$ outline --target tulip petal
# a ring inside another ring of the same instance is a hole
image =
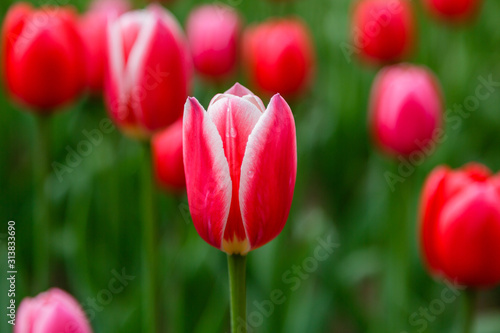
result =
[[[241,215],[239,201],[239,190],[241,167],[247,145],[248,138],[262,114],[255,105],[239,97],[224,94],[225,98],[220,99],[210,106],[208,113],[212,121],[216,126],[223,143],[225,156],[228,162],[232,184],[232,197],[231,208],[224,232],[224,251],[228,253],[244,253],[249,251],[247,237]]]
[[[195,228],[201,237],[208,243],[217,248],[221,249],[224,226],[228,217],[231,203],[232,187],[228,163],[224,153],[223,143],[215,125],[203,108],[195,98],[188,98],[185,107],[183,125],[183,151],[188,199],[191,214]]]
[[[438,217],[443,204],[444,188],[446,177],[450,171],[448,167],[442,166],[434,170],[426,181],[422,194],[420,214],[421,251],[426,262],[429,268],[433,274],[439,274],[441,269],[441,265],[437,255],[436,246],[436,236]]]
[[[242,85],[237,83],[224,93],[215,95],[210,102],[210,107],[216,102],[221,99],[229,96],[233,96],[240,97],[245,100],[253,104],[258,108],[260,112],[264,112],[266,108],[265,107],[261,99],[248,89]]]
[[[244,224],[252,250],[265,244],[277,236],[283,228],[287,220],[292,201],[296,177],[297,163],[296,131],[293,115],[286,101],[279,95],[275,95],[271,100],[268,108],[261,117],[249,137],[241,168],[241,176],[239,192],[241,210]]]
[[[500,281],[500,268],[497,264],[500,260],[500,245],[498,241],[500,237],[500,209],[499,205],[500,197],[492,185],[485,183],[474,183],[451,199],[443,210],[439,224],[438,235],[438,250],[442,256],[443,269],[447,277],[463,285],[488,287]]]

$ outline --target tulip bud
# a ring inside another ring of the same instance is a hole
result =
[[[108,29],[108,69],[105,81],[105,94],[109,111],[112,117],[125,133],[135,137],[144,138],[176,121],[182,114],[184,101],[186,100],[191,71],[191,65],[184,36],[178,23],[171,13],[157,5],[150,5],[147,9],[130,12],[111,22]]]
[[[107,40],[107,25],[109,20],[124,13],[130,9],[130,4],[125,0],[94,0],[89,9],[80,19],[79,26],[86,50],[87,70],[87,87],[95,94],[102,92],[103,88],[105,64],[106,60]]]
[[[371,90],[370,113],[370,123],[372,135],[377,145],[385,152],[391,155],[399,155],[407,156],[414,152],[428,149],[436,142],[435,138],[439,135],[438,130],[441,124],[443,101],[442,93],[438,82],[434,75],[426,68],[407,64],[401,64],[384,68],[378,73]]]
[[[243,37],[243,54],[245,67],[252,84],[261,91],[268,94],[279,93],[286,96],[292,96],[303,92],[307,87],[313,75],[315,64],[314,48],[312,42],[312,38],[305,24],[298,19],[271,19],[264,23],[249,27]]]
[[[195,228],[202,238],[211,245],[229,254],[245,254],[269,242],[279,234],[285,225],[291,205],[296,178],[297,158],[295,126],[293,115],[286,101],[279,95],[273,96],[266,110],[260,99],[243,86],[237,84],[223,94],[214,96],[206,112],[195,98],[189,98],[185,107],[183,129],[183,151],[189,207]]]
[[[186,184],[185,180],[182,145],[182,119],[180,119],[169,127],[161,132],[157,133],[152,139],[153,161],[157,181],[160,186],[169,190],[179,190],[184,189]]]
[[[9,10],[4,21],[2,32],[2,45],[3,51],[2,64],[6,86],[9,93],[15,100],[32,109],[42,113],[49,113],[71,101],[80,93],[83,87],[85,75],[85,63],[83,55],[83,44],[77,29],[77,17],[70,7],[33,9],[29,4],[21,2],[12,6]]]
[[[467,21],[475,17],[481,6],[483,1],[481,0],[424,0],[424,3],[430,12],[440,18],[445,20],[457,22]]]
[[[60,289],[55,288],[40,294],[34,298],[24,298],[18,309],[16,323],[13,333],[46,333],[67,332],[90,333],[92,332],[90,325],[81,307],[73,297]]]
[[[500,174],[492,175],[487,168],[479,164],[470,164],[460,169],[453,170],[443,166],[436,168],[426,180],[421,199],[420,222],[420,238],[422,255],[431,274],[442,277],[459,284],[474,287],[490,287],[500,283],[500,236]]]
[[[202,75],[208,78],[216,80],[220,80],[225,78],[235,70],[237,64],[238,46],[240,26],[240,19],[238,14],[233,8],[223,5],[205,5],[194,9],[188,17],[186,30],[190,48],[192,53],[194,66],[197,71]]]
[[[354,7],[351,29],[352,43],[356,51],[364,61],[371,63],[386,63],[398,61],[404,58],[412,48],[414,43],[414,17],[412,7],[408,0],[358,0]]]

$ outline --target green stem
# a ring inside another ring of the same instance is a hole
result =
[[[228,255],[228,265],[230,289],[231,326],[232,333],[240,332],[245,333],[247,332],[246,317],[246,281],[245,277],[246,263],[246,256],[236,255]]]
[[[149,142],[144,144],[144,154],[141,169],[141,186],[142,230],[143,277],[142,284],[142,302],[143,312],[142,316],[143,324],[142,332],[149,332],[153,333],[158,332],[157,327],[157,300],[156,296],[158,292],[157,288],[156,271],[157,260],[156,257],[157,252],[156,231],[156,227],[154,209],[154,202],[155,198],[154,193],[153,181],[151,161],[151,151]]]
[[[49,164],[50,118],[46,116],[36,116],[36,141],[34,146],[33,169],[35,193],[33,224],[33,238],[34,244],[33,248],[34,252],[33,256],[34,278],[33,287],[35,294],[48,288],[49,283],[50,261],[49,241],[50,233],[49,229],[50,225],[50,203],[45,191],[45,185],[47,177],[50,173]]]
[[[464,303],[463,324],[461,332],[466,333],[471,333],[473,325],[475,308],[476,292],[474,289],[469,289],[464,291]]]

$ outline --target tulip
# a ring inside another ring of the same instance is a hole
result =
[[[90,325],[82,309],[76,300],[70,295],[64,291],[56,288],[54,288],[40,294],[34,298],[24,298],[18,309],[16,324],[13,331],[15,333],[46,333],[67,332],[90,333],[92,332]]]
[[[308,87],[314,71],[315,63],[314,48],[312,42],[312,38],[306,25],[298,19],[271,19],[264,23],[249,27],[243,36],[243,50],[244,64],[252,84],[259,90],[267,94],[279,93],[288,96],[293,96],[302,92]]]
[[[158,5],[150,5],[147,9],[130,12],[109,23],[108,36],[108,69],[105,80],[105,94],[109,110],[112,117],[124,132],[134,137],[145,138],[175,122],[182,114],[184,101],[186,100],[190,78],[190,63],[186,42],[181,29],[175,18],[169,12]]]
[[[411,50],[413,46],[415,37],[414,17],[412,8],[408,0],[358,0],[354,7],[351,27],[352,43],[355,49],[363,60],[369,63],[386,63],[398,61],[404,58]]]
[[[429,11],[433,14],[442,19],[454,22],[458,22],[467,21],[475,17],[481,6],[483,1],[481,0],[424,0],[424,3]]]
[[[162,187],[167,189],[180,190],[185,188],[185,181],[183,157],[182,142],[182,119],[179,119],[178,121],[163,131],[155,135],[152,140],[153,160],[153,164],[155,168],[156,177],[158,184]]]
[[[412,153],[430,149],[436,142],[442,130],[440,129],[443,104],[443,99],[439,83],[433,74],[427,68],[406,64],[401,64],[388,67],[383,69],[378,73],[371,90],[370,113],[370,125],[374,140],[381,149],[390,155],[399,155],[408,156]]]
[[[33,9],[29,4],[22,2],[14,5],[10,8],[4,21],[2,32],[2,44],[3,52],[2,63],[6,87],[9,93],[15,100],[31,109],[43,114],[47,114],[51,112],[76,98],[83,88],[85,73],[85,61],[83,55],[83,44],[77,29],[77,16],[71,7]]]
[[[183,136],[184,144],[183,148],[188,200],[195,228],[203,239],[211,245],[229,254],[240,254],[244,255],[274,239],[282,230],[287,219],[292,200],[296,176],[297,161],[295,128],[293,116],[287,102],[279,95],[275,95],[266,110],[260,99],[243,86],[237,84],[226,92],[214,96],[206,112],[195,98],[189,98],[185,106]]]
[[[107,44],[107,26],[109,20],[124,13],[130,9],[130,4],[125,0],[94,0],[89,9],[80,19],[79,26],[86,50],[87,70],[87,86],[93,94],[101,93],[103,89]]]
[[[435,169],[426,180],[421,199],[420,230],[422,255],[431,274],[443,277],[458,284],[474,287],[490,287],[500,283],[500,245],[499,241],[500,237],[500,174],[494,175],[484,166],[479,164],[470,164],[458,170],[452,170],[444,165]]]
[[[234,71],[237,64],[238,46],[240,26],[240,18],[238,14],[233,8],[223,5],[204,5],[193,10],[189,16],[187,22],[186,32],[193,58],[194,67],[200,74],[208,78],[216,80],[220,80],[226,77]]]

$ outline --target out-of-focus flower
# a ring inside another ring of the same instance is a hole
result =
[[[23,299],[18,309],[16,323],[14,327],[14,333],[45,333],[68,332],[89,333],[93,332],[83,311],[77,301],[69,294],[59,289],[55,288],[40,294],[34,298],[27,298]]]
[[[178,23],[171,13],[157,5],[150,5],[147,9],[129,12],[124,14],[109,24],[108,31],[108,68],[105,81],[105,94],[110,114],[124,132],[134,137],[143,138],[170,125],[182,115],[184,103],[187,97],[191,73],[191,63],[186,41]]]
[[[370,124],[372,134],[377,145],[385,152],[391,155],[409,155],[413,152],[421,151],[436,143],[435,137],[439,136],[438,130],[440,129],[442,115],[443,99],[439,83],[433,74],[427,68],[406,64],[401,64],[384,68],[378,74],[372,86],[370,106]]]
[[[427,179],[424,188],[421,201],[420,236],[422,254],[431,273],[462,285],[477,287],[489,287],[500,283],[500,236],[500,174],[492,175],[487,168],[479,164],[470,164],[458,170],[452,170],[444,166],[436,168]]]
[[[186,184],[184,170],[182,143],[182,119],[179,119],[178,121],[163,131],[156,134],[152,139],[153,161],[157,181],[161,187],[171,190],[179,190],[184,189]]]
[[[243,86],[237,84],[225,93],[216,95],[212,100],[206,112],[195,98],[189,98],[185,106],[183,136],[183,149],[189,207],[195,228],[203,239],[211,245],[229,254],[245,254],[269,242],[280,233],[286,222],[292,200],[296,177],[297,159],[295,125],[292,113],[286,101],[279,95],[273,96],[266,110],[260,99]]]
[[[90,6],[88,11],[80,18],[79,26],[86,50],[87,70],[87,87],[94,93],[101,93],[103,89],[104,75],[106,59],[107,41],[107,25],[109,20],[124,13],[130,9],[130,4],[125,0],[94,0]]]
[[[3,23],[2,36],[2,64],[6,86],[9,93],[14,99],[36,112],[49,113],[75,99],[83,89],[85,77],[85,64],[83,43],[77,29],[77,16],[71,7],[52,8],[46,7],[34,10],[29,4],[21,2],[14,5],[10,8]]]
[[[467,21],[475,17],[481,6],[483,1],[481,0],[423,0],[426,6],[431,13],[444,20],[458,22]]]
[[[264,93],[271,94],[279,93],[286,96],[291,96],[301,93],[310,83],[315,67],[315,54],[311,36],[305,24],[300,19],[271,19],[263,23],[248,27],[243,38],[243,53],[244,65],[251,82],[256,88]]]
[[[404,58],[412,49],[414,45],[415,35],[415,22],[412,7],[408,0],[358,0],[354,7],[351,28],[351,33],[352,43],[356,51],[360,54],[361,59],[369,63],[386,63],[398,61]]]
[[[236,70],[239,43],[240,22],[240,18],[236,10],[228,6],[222,5],[203,5],[192,11],[188,18],[186,30],[189,43],[193,58],[194,67],[199,73],[208,78],[220,81]]]

